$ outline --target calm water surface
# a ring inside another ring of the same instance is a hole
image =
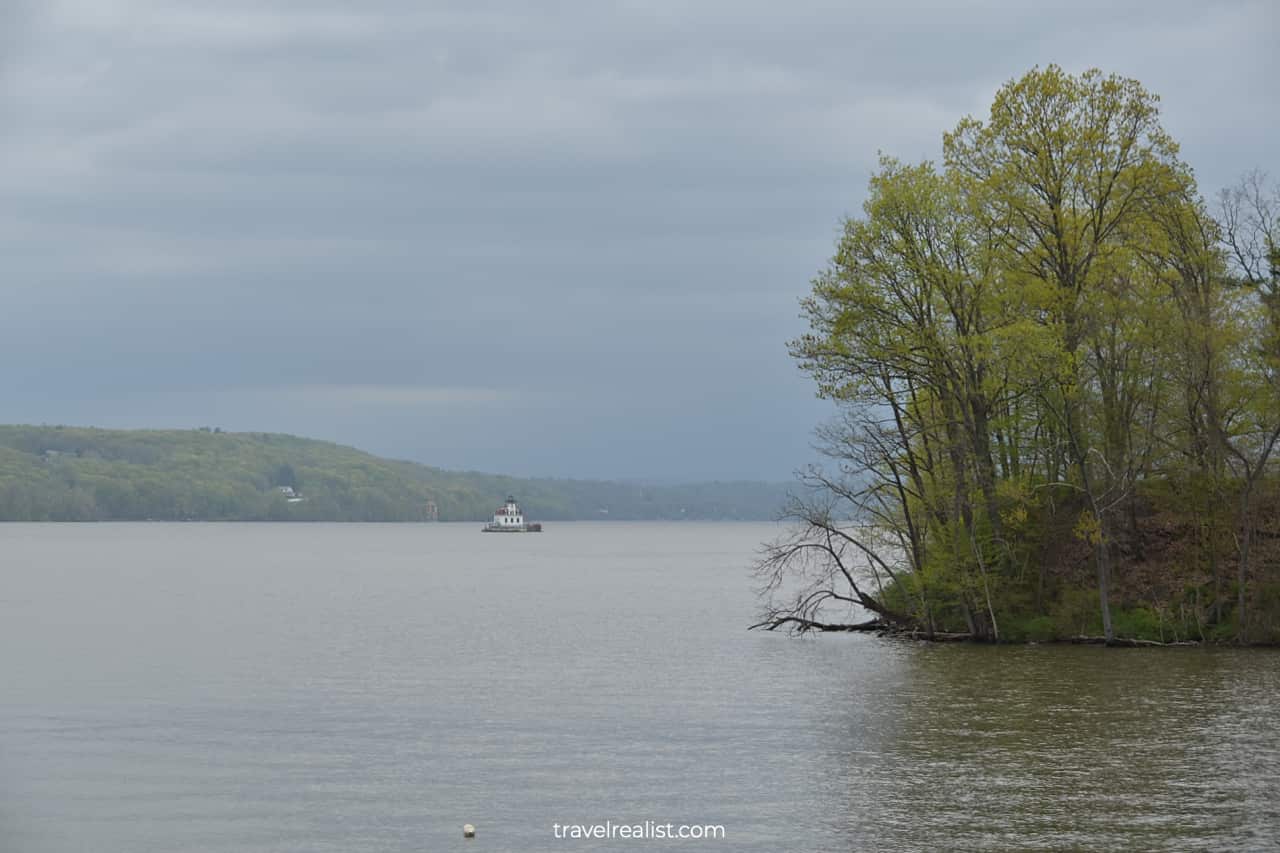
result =
[[[571,849],[876,850],[1008,848],[1145,850],[1268,849],[1280,838],[1280,654],[1262,651],[933,646],[850,636],[801,640],[744,631],[755,610],[745,566],[773,526],[741,524],[555,524],[539,536],[483,536],[476,525],[136,525],[0,525],[0,851],[546,851]],[[727,841],[556,841],[551,824],[607,821],[723,824]],[[475,841],[460,838],[465,821],[478,825]]]

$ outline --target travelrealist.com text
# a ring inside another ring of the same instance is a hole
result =
[[[646,820],[640,823],[618,823],[608,820],[603,823],[589,824],[553,824],[553,836],[558,839],[630,839],[643,840],[666,839],[681,839],[694,840],[711,839],[722,840],[726,838],[724,825],[676,824]]]

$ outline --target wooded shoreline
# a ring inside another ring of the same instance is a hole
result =
[[[794,629],[841,608],[859,607],[898,629],[933,637],[951,634],[996,642],[1102,637],[1102,641],[1280,643],[1280,186],[1244,163],[1240,179],[1206,198],[1160,117],[1160,98],[1134,80],[1092,69],[1076,75],[1050,64],[1002,85],[986,118],[966,117],[944,135],[942,163],[882,157],[859,216],[846,219],[835,253],[801,305],[811,330],[790,344],[792,354],[837,412],[817,433],[829,464],[807,468],[790,512],[796,528],[768,546],[757,567],[766,621]]]
[[[1220,641],[1194,640],[1161,641],[1136,638],[1080,635],[1058,639],[1002,641],[965,632],[926,632],[911,628],[905,628],[877,619],[856,623],[826,623],[790,618],[752,624],[748,630],[760,628],[771,632],[783,627],[794,633],[868,633],[887,638],[940,643],[970,643],[992,645],[1102,645],[1121,648],[1228,647],[1280,648],[1280,642],[1264,641],[1243,643],[1230,639]]]
[[[217,428],[181,430],[121,430],[49,425],[0,425],[0,521],[338,521],[360,522],[489,521],[505,495],[516,493],[539,520],[764,520],[776,517],[789,487],[787,483],[733,482],[656,485],[627,482],[518,477],[443,469],[407,461],[382,458],[347,446],[284,434],[224,431]]]

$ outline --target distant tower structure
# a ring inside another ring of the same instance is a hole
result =
[[[438,506],[434,500],[427,500],[425,504],[425,515],[427,521],[435,522],[438,521]]]
[[[538,523],[526,523],[524,515],[514,497],[509,494],[504,505],[495,511],[492,522],[482,528],[482,532],[542,532],[542,525]]]

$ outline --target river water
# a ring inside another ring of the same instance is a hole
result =
[[[755,612],[747,566],[757,545],[778,532],[771,524],[553,524],[541,535],[481,535],[477,525],[0,525],[0,851],[521,851],[654,849],[793,850],[1054,849],[1129,850],[1275,849],[1280,833],[1280,655],[1273,651],[928,645],[851,635],[798,639],[744,630]],[[554,824],[723,825],[725,840],[558,840]],[[475,823],[478,837],[464,842],[460,827]]]

